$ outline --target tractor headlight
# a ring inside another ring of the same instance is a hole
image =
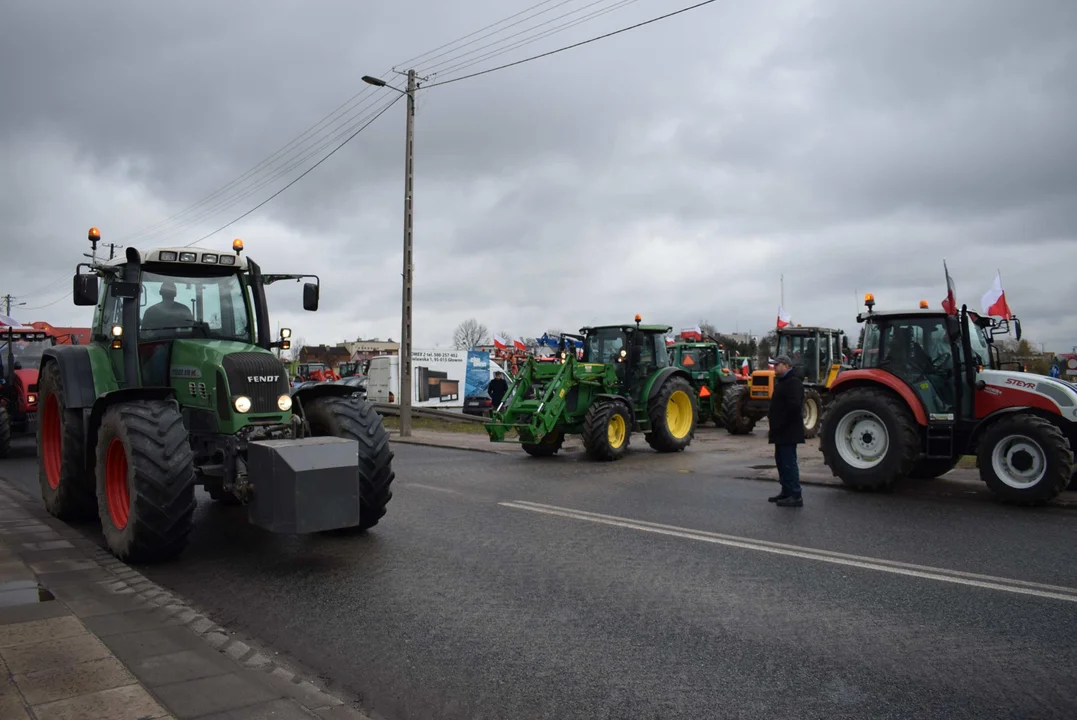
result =
[[[249,397],[243,396],[238,396],[234,401],[234,406],[238,413],[246,413],[251,409],[252,403]]]
[[[285,412],[290,410],[292,406],[292,401],[290,395],[284,394],[278,397],[277,403],[278,407],[281,411]]]

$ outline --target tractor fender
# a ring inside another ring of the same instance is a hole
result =
[[[103,394],[93,402],[85,429],[87,464],[88,469],[94,467],[94,455],[97,440],[96,436],[104,415],[110,407],[120,403],[132,403],[144,400],[175,400],[175,390],[170,387],[138,387],[134,388],[124,388],[108,392]]]
[[[308,401],[323,397],[347,397],[358,391],[351,386],[331,383],[322,383],[294,389],[291,392],[292,399],[301,407]]]
[[[928,424],[928,418],[922,402],[913,390],[904,382],[890,373],[877,369],[846,370],[839,374],[830,389],[830,394],[834,395],[853,388],[868,387],[875,385],[882,385],[898,395],[913,414],[917,424],[925,428]]]
[[[628,410],[632,427],[636,427],[637,423],[636,415],[636,411],[630,399],[621,395],[606,393],[600,393],[593,396],[591,401],[596,402],[600,400],[621,402]]]
[[[55,362],[58,366],[68,409],[82,409],[91,408],[97,400],[96,390],[89,350],[89,346],[71,345],[54,345],[44,350],[39,370],[43,370],[47,363]]]
[[[657,372],[646,387],[643,394],[648,403],[655,397],[665,382],[672,377],[677,376],[682,377],[691,384],[692,380],[688,372],[677,366],[667,366]]]

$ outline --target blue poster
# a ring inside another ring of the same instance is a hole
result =
[[[1059,367],[1057,364],[1053,364],[1050,369],[1050,376],[1054,378],[1058,378],[1062,375]]]
[[[490,353],[483,351],[468,351],[466,363],[465,391],[464,397],[471,397],[482,394],[485,390],[491,378],[490,373]]]

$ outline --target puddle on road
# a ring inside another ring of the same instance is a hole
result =
[[[6,607],[44,602],[55,600],[54,594],[46,588],[31,580],[18,580],[16,581],[0,582],[0,607]]]

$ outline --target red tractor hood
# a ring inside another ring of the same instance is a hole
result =
[[[21,392],[25,392],[29,389],[31,385],[36,385],[38,381],[39,369],[18,369],[14,371],[15,377],[15,382],[17,387],[19,387]]]
[[[36,412],[38,406],[37,389],[39,370],[35,369],[18,369],[14,371],[14,382],[18,399],[18,409],[20,413]]]

